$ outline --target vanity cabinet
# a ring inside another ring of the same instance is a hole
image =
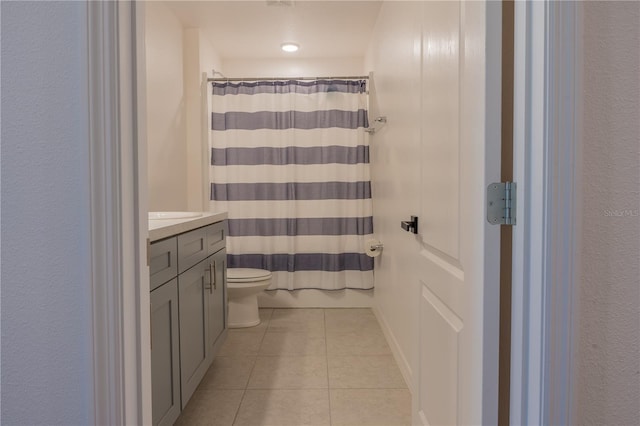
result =
[[[181,411],[185,407],[213,360],[226,335],[226,255],[225,244],[226,222],[222,221],[152,243],[150,253],[150,266],[152,277],[151,307],[152,343],[151,353],[152,363],[152,420],[154,425],[173,424]],[[156,276],[168,277],[166,270],[175,270],[174,276],[158,286]]]

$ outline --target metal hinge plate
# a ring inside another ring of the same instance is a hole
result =
[[[487,221],[492,224],[509,225],[516,225],[516,182],[501,182],[490,184],[487,189]]]

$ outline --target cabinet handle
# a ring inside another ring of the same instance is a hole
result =
[[[213,266],[213,277],[214,275],[213,284],[213,288],[216,289],[217,289],[217,273],[216,269],[217,263],[218,262],[214,261]]]
[[[204,271],[205,275],[205,289],[212,291],[211,290],[212,285],[211,282],[211,271],[210,267]],[[206,274],[209,274],[209,278],[208,283],[206,279]]]
[[[215,289],[215,263],[213,266],[213,271],[212,269],[212,265],[210,262],[209,266],[210,278],[210,288],[209,286],[210,294],[214,293],[213,292],[214,287]]]

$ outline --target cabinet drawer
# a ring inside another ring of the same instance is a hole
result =
[[[227,220],[208,225],[205,229],[207,241],[207,255],[209,256],[217,252],[225,247],[225,239],[227,232]]]
[[[152,243],[150,246],[150,289],[153,290],[178,275],[177,248],[177,242],[175,237]]]
[[[208,256],[207,249],[207,241],[205,228],[199,228],[183,234],[178,235],[178,265],[179,273],[182,273],[204,259]]]
[[[225,247],[225,239],[227,232],[227,221],[222,221],[179,235],[178,236],[178,272],[182,273],[207,257],[215,253]]]

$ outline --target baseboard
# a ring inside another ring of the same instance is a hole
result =
[[[264,291],[258,295],[258,305],[262,308],[371,308],[374,304],[374,290],[359,290],[351,289],[327,291],[312,289],[304,289],[294,291],[282,290]]]
[[[384,316],[377,306],[373,306],[372,309],[382,329],[384,335],[391,349],[392,353],[404,379],[409,391],[413,393],[412,385],[413,381],[413,376],[411,367],[399,345],[389,325]]]

